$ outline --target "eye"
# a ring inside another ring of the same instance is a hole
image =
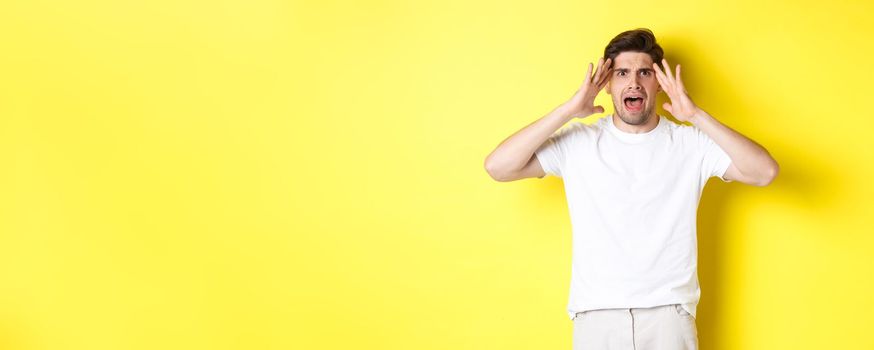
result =
[[[643,71],[641,71],[641,75],[646,76],[650,75],[650,72],[645,70]]]
[[[618,71],[617,74],[619,76],[625,76],[626,72],[624,71]]]

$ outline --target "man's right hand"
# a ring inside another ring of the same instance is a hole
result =
[[[596,73],[592,75],[592,64],[589,63],[585,81],[573,97],[568,101],[558,106],[546,115],[518,131],[501,142],[485,159],[484,166],[489,175],[497,181],[513,181],[524,178],[535,177],[541,178],[546,175],[535,152],[545,142],[571,118],[583,118],[596,113],[603,113],[604,109],[600,106],[593,106],[594,100],[600,90],[606,86],[609,76],[611,59],[604,62],[602,57],[598,63]]]
[[[592,74],[593,64],[589,63],[585,79],[579,90],[575,93],[569,101],[565,102],[564,107],[571,117],[576,118],[583,118],[598,113],[604,113],[604,108],[601,106],[594,106],[594,101],[599,92],[604,88],[609,80],[612,60],[608,58],[605,63],[604,58],[600,58],[595,73]]]

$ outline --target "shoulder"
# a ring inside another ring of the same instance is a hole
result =
[[[675,137],[679,137],[685,139],[691,140],[695,140],[699,139],[703,135],[707,136],[702,132],[698,128],[694,126],[676,122],[672,120],[666,118],[667,124],[666,130]]]
[[[716,144],[715,143],[708,134],[704,132],[696,126],[670,121],[669,125],[671,130],[672,139],[682,142],[682,145],[698,151],[704,151]]]
[[[557,136],[567,136],[573,138],[586,137],[594,133],[598,128],[598,126],[586,124],[579,120],[574,121],[569,123],[560,129]]]
[[[606,129],[606,126],[609,116],[597,119],[593,121],[586,121],[589,123],[583,123],[582,121],[578,121],[574,122],[574,127],[576,132],[583,135],[590,136],[595,135]]]

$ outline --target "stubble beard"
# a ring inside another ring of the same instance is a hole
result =
[[[623,104],[618,106],[614,103],[614,109],[617,113],[620,119],[625,123],[631,125],[642,125],[646,123],[649,119],[651,115],[653,110],[653,106],[647,105],[640,114],[629,115],[625,109]]]

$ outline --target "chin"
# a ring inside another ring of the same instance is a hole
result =
[[[624,108],[624,106],[617,106],[614,102],[614,109],[618,117],[625,123],[631,125],[643,125],[649,120],[649,116],[653,114],[653,106],[646,106],[640,113],[636,114],[629,114]]]
[[[645,110],[638,115],[628,115],[623,112],[618,113],[619,118],[625,123],[631,125],[640,125],[644,124],[648,121],[649,111]]]

